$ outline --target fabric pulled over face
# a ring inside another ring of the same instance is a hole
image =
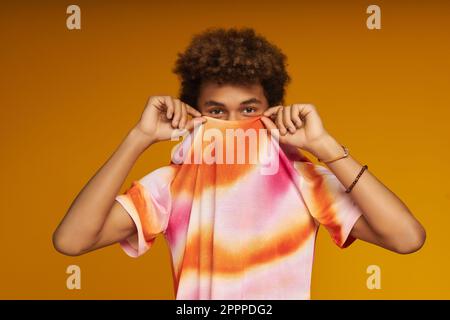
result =
[[[136,224],[137,234],[121,242],[122,248],[132,257],[140,256],[150,248],[158,234],[164,234],[170,248],[175,295],[177,299],[309,299],[314,246],[319,225],[324,225],[337,245],[344,248],[354,241],[349,232],[361,213],[338,180],[327,168],[314,164],[296,148],[280,143],[266,130],[259,116],[231,122],[206,116],[207,122],[195,128],[173,150],[170,164],[157,169],[133,184],[126,193],[117,197]]]
[[[178,297],[190,299],[275,297],[294,293],[285,286],[295,291],[305,286],[305,280],[302,272],[289,280],[290,268],[304,259],[304,254],[298,254],[307,241],[311,241],[316,225],[310,217],[302,212],[302,202],[298,187],[298,175],[286,155],[258,117],[235,121],[228,121],[207,117],[207,121],[181,143],[173,154],[172,163],[183,160],[172,182],[171,189],[174,200],[167,238],[174,246],[174,273],[178,283]],[[284,146],[289,151],[289,155],[299,161],[306,160],[294,149]]]

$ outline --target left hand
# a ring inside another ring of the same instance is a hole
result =
[[[288,106],[277,106],[271,107],[264,112],[261,118],[262,121],[268,130],[270,130],[273,134],[277,134],[277,132],[270,129],[278,129],[279,133],[278,137],[280,142],[300,148],[312,153],[315,153],[315,148],[321,144],[323,140],[327,139],[330,136],[324,127],[315,106],[311,104],[295,104]]]

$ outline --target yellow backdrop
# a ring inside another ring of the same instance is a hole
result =
[[[53,231],[78,192],[115,149],[138,118],[149,95],[164,94],[177,95],[178,79],[170,72],[177,53],[185,48],[192,35],[211,26],[250,26],[282,48],[289,58],[288,68],[293,80],[288,89],[286,103],[312,103],[316,105],[328,130],[341,142],[347,145],[356,160],[369,165],[370,170],[405,202],[427,229],[427,242],[420,252],[409,255],[399,255],[360,241],[343,250],[334,245],[326,231],[321,230],[316,249],[312,291],[312,299],[357,299],[450,298],[449,213],[449,118],[450,50],[449,1],[375,1],[381,8],[382,30],[369,30],[366,25],[368,1],[219,1],[75,1],[81,7],[81,30],[67,30],[66,25],[66,9],[72,2],[40,1],[2,3],[0,12],[1,56],[1,162],[2,174],[0,212],[1,261],[0,266],[0,298],[80,299],[103,298],[174,299],[168,248],[162,237],[157,239],[154,248],[136,260],[129,257],[116,245],[78,257],[65,257],[54,250],[50,239]],[[170,143],[162,143],[150,148],[138,161],[123,187],[169,161]],[[81,290],[66,289],[66,268],[73,264],[81,267]],[[369,290],[366,285],[368,265],[381,267],[381,290]]]

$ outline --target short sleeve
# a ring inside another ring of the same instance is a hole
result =
[[[121,241],[120,245],[125,252],[132,257],[138,257],[145,253],[153,244],[158,234],[163,233],[166,231],[171,211],[171,203],[170,184],[173,174],[173,169],[170,165],[156,169],[139,180],[133,181],[130,187],[122,194],[116,196],[115,200],[120,203],[131,217],[136,227],[137,232],[128,238]]]
[[[332,171],[325,167],[311,162],[298,162],[296,167],[302,176],[300,189],[304,200],[312,216],[318,223],[326,228],[335,243],[341,248],[345,248],[352,244],[356,239],[350,235],[352,229],[358,219],[362,214],[361,210],[348,193],[345,192],[345,188]]]

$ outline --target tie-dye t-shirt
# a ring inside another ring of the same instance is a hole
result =
[[[259,116],[243,120],[229,121],[207,117],[207,122],[199,126],[180,142],[168,165],[156,169],[139,180],[134,181],[127,191],[115,198],[132,217],[138,233],[120,242],[121,247],[131,258],[140,256],[150,249],[158,234],[164,235],[170,249],[174,290],[177,299],[309,299],[315,242],[319,226],[324,226],[339,247],[345,248],[355,240],[349,233],[362,212],[345,191],[344,187],[330,170],[309,160],[299,149],[278,143],[265,128]],[[217,139],[216,134],[221,132],[225,138],[227,129],[246,131],[251,128],[267,134],[258,136],[258,148],[251,147],[249,142],[244,148],[245,160],[239,163],[237,146],[250,139],[250,134],[239,141],[236,133],[232,139]],[[216,161],[197,161],[205,155],[213,156]],[[229,160],[224,154],[231,154]],[[203,150],[202,154],[193,151]]]

